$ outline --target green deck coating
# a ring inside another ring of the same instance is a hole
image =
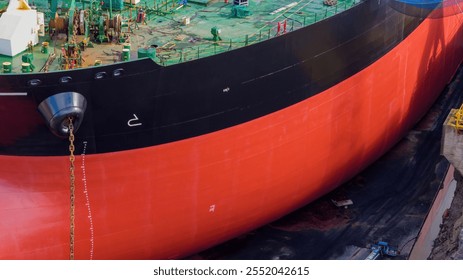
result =
[[[208,56],[253,44],[277,36],[278,22],[282,33],[285,20],[287,32],[315,23],[355,6],[361,0],[339,0],[337,6],[327,6],[323,4],[323,0],[308,0],[304,1],[286,0],[250,0],[248,9],[252,14],[244,18],[231,17],[233,1],[213,0],[207,6],[189,1],[186,6],[179,6],[178,0],[172,1],[158,0],[152,1],[143,0],[135,6],[125,4],[122,11],[112,11],[113,16],[118,13],[122,15],[122,20],[134,29],[130,33],[128,28],[123,28],[123,32],[128,35],[131,46],[131,59],[137,59],[138,49],[142,48],[157,47],[155,62],[161,65],[168,65],[180,63]],[[122,43],[110,42],[112,43],[93,43],[93,47],[87,49],[81,53],[84,60],[83,67],[93,66],[96,60],[100,60],[104,65],[121,61]],[[47,35],[39,38],[40,43],[33,48],[34,63],[36,72],[41,70],[49,54],[41,54],[41,42],[47,41],[50,45],[49,53],[53,52],[59,57],[62,45],[66,42],[66,35],[61,35],[51,38]],[[6,61],[13,62],[13,74],[21,71],[22,53],[14,57],[0,56],[0,64]],[[49,2],[42,0],[34,0],[29,3],[45,13],[45,24],[49,22],[50,13]],[[138,8],[144,8],[147,12],[146,23],[138,24],[134,22]],[[220,30],[221,41],[214,42],[211,30],[214,26]],[[90,1],[83,2],[78,0],[75,4],[77,8],[90,7]],[[49,66],[49,71],[59,71],[58,58]],[[69,7],[70,1],[58,1],[58,7]],[[7,5],[8,1],[0,0],[0,7]],[[274,13],[277,9],[290,5],[287,9]],[[189,19],[190,23],[184,26],[185,19]],[[83,35],[77,37],[78,41],[84,39]],[[105,8],[102,13],[109,13]]]

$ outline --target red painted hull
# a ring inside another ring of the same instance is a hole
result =
[[[213,133],[157,146],[120,152],[92,155],[78,155],[76,161],[76,239],[75,254],[77,259],[154,259],[178,258],[207,248],[276,219],[308,203],[334,189],[373,162],[399,140],[428,110],[455,72],[463,57],[461,23],[463,15],[425,20],[412,34],[385,56],[352,77],[317,95],[297,104],[252,121]],[[69,257],[69,157],[26,157],[0,156],[0,259],[65,259]]]

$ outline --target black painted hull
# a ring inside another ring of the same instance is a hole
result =
[[[149,59],[107,66],[57,73],[0,76],[0,91],[5,92],[27,92],[27,96],[15,102],[25,102],[28,111],[49,96],[66,91],[78,92],[85,96],[89,105],[82,127],[77,137],[89,141],[89,153],[101,153],[145,147],[166,143],[213,132],[261,117],[311,97],[348,78],[373,63],[399,43],[419,25],[423,18],[415,17],[419,12],[425,16],[427,11],[417,9],[409,16],[393,8],[386,2],[367,1],[341,14],[287,34],[257,44],[209,57],[162,68]],[[22,122],[38,124],[21,135],[9,135],[12,131],[0,131],[0,153],[14,155],[62,155],[67,153],[66,142],[48,133],[45,123],[41,123],[41,116],[37,114]],[[18,116],[14,113],[18,108],[8,108],[4,106],[0,112],[0,118],[7,121],[12,127],[17,127],[15,120]],[[131,127],[126,123],[135,115],[142,122],[141,126]],[[71,83],[59,84],[60,77],[71,76]],[[113,78],[113,70],[122,68],[125,74]],[[36,79],[41,81],[40,86],[29,86],[27,82]],[[107,74],[101,81],[94,78],[99,71]]]

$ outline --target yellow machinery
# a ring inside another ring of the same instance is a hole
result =
[[[447,124],[453,127],[459,132],[461,132],[463,129],[463,104],[462,104],[459,109],[454,109],[453,117],[450,118]]]

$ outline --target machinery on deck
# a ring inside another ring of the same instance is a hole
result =
[[[62,48],[61,53],[59,58],[61,69],[70,69],[82,67],[82,59],[81,52],[87,48],[92,46],[92,42],[101,43],[114,41],[124,43],[127,39],[127,34],[122,32],[123,26],[128,27],[128,24],[123,22],[121,14],[112,15],[112,4],[109,0],[109,12],[103,10],[104,2],[99,2],[92,0],[87,8],[83,7],[77,8],[75,4],[75,0],[63,0],[63,5],[59,14],[58,9],[58,0],[51,0],[51,11],[49,29],[50,37],[60,34],[65,34],[67,37],[67,42]]]
[[[366,258],[366,260],[375,260],[380,256],[384,256],[395,257],[399,255],[400,253],[396,248],[390,247],[388,243],[383,241],[379,241],[378,243],[374,244],[371,248],[371,252]]]

